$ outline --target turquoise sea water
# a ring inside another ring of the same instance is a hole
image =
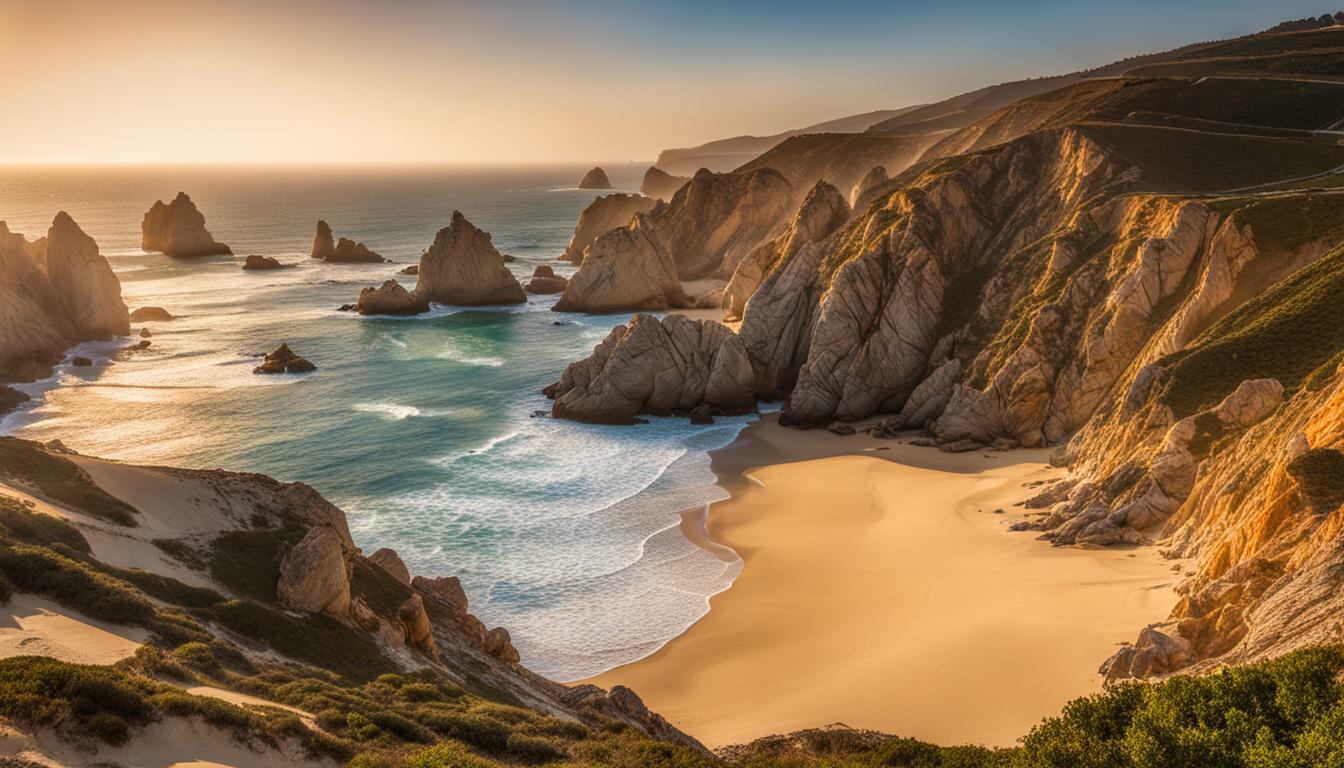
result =
[[[41,398],[0,423],[0,431],[36,440],[60,439],[81,452],[129,461],[253,471],[310,483],[347,511],[359,546],[395,548],[416,574],[460,576],[481,620],[510,629],[528,667],[563,681],[583,677],[648,654],[703,615],[710,595],[727,587],[740,568],[688,543],[678,530],[679,512],[724,496],[713,482],[706,452],[731,442],[748,417],[695,428],[682,419],[659,419],[635,428],[583,425],[529,416],[550,406],[539,390],[628,316],[583,316],[550,312],[556,297],[530,297],[527,305],[479,308],[439,307],[419,318],[363,318],[334,309],[416,260],[456,208],[488,232],[520,278],[542,263],[554,264],[571,235],[578,214],[594,193],[572,189],[585,167],[420,170],[0,169],[0,219],[31,239],[44,234],[57,210],[66,210],[94,238],[119,275],[128,307],[161,306],[180,318],[170,323],[142,323],[154,333],[150,350],[111,362],[122,341],[84,344],[77,351],[100,361],[94,368],[59,367],[53,378],[24,388]],[[179,260],[139,250],[139,224],[146,208],[182,189],[192,195],[216,238],[231,245],[236,256]],[[316,221],[328,220],[336,234],[361,241],[398,264],[329,266],[307,258]],[[283,341],[319,366],[310,375],[263,377],[250,373],[257,357]],[[281,271],[243,272],[238,265],[253,252],[298,265]],[[643,165],[606,168],[616,186],[634,190]]]

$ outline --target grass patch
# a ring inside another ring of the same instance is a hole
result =
[[[35,511],[25,502],[13,497],[0,496],[0,527],[6,537],[14,541],[42,546],[60,544],[76,552],[87,554],[91,551],[87,541],[77,528],[63,520]]]
[[[134,678],[108,667],[74,665],[43,657],[14,657],[0,660],[0,715],[33,725],[70,724],[78,732],[91,735],[110,744],[119,745],[127,742],[132,728],[148,724],[154,717],[155,709],[148,697],[154,686],[146,680]]]
[[[130,527],[136,526],[137,509],[100,489],[83,470],[66,458],[46,452],[38,443],[12,438],[0,438],[0,473],[49,500],[71,509],[103,520]]]
[[[221,534],[210,544],[210,571],[213,579],[238,594],[268,603],[276,601],[276,586],[280,578],[280,564],[285,548],[299,542],[304,532],[295,526],[281,529],[234,531]]]
[[[156,611],[153,606],[125,583],[94,570],[86,564],[44,548],[25,546],[0,548],[0,573],[19,590],[43,595],[96,619],[123,624],[148,626],[154,623]]]
[[[365,681],[396,669],[368,635],[351,630],[327,616],[311,615],[297,618],[248,600],[232,600],[213,607],[210,613],[219,623],[237,634],[264,644],[286,656],[322,669],[326,669],[352,681]]]
[[[372,610],[385,617],[396,617],[399,609],[413,595],[412,591],[381,568],[364,558],[355,558],[352,571],[351,584],[351,593],[362,596]]]

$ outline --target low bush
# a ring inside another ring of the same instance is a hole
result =
[[[143,626],[151,625],[156,613],[154,607],[127,584],[97,572],[85,564],[47,549],[29,546],[0,547],[0,573],[19,590],[45,595],[69,607],[101,620]]]
[[[42,546],[61,544],[78,553],[86,554],[90,552],[89,544],[77,528],[63,520],[35,511],[17,498],[0,495],[0,526],[9,539],[17,542]]]
[[[217,622],[241,636],[265,644],[281,654],[316,667],[326,669],[352,681],[364,681],[395,669],[395,665],[384,656],[374,641],[365,634],[354,632],[328,617],[319,615],[294,617],[248,600],[231,600],[216,606],[209,612]]]
[[[135,527],[138,510],[104,491],[78,466],[65,457],[47,452],[38,443],[12,438],[0,438],[0,475],[6,476],[29,488],[49,500],[85,514],[128,527]]]

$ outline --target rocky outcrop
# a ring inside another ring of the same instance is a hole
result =
[[[567,281],[562,298],[551,308],[556,311],[597,313],[632,310],[664,310],[671,307],[687,307],[692,303],[682,289],[671,254],[645,216],[637,215],[627,227],[608,232],[591,245],[579,270]]]
[[[281,605],[294,610],[316,613],[325,613],[341,620],[348,620],[350,608],[350,575],[344,546],[340,536],[331,527],[319,526],[310,529],[300,541],[286,554],[281,563],[277,594]]]
[[[55,218],[46,238],[45,273],[63,316],[69,319],[78,339],[94,339],[128,335],[130,331],[128,310],[121,298],[119,281],[106,260],[99,253],[97,244],[64,212],[59,212]]]
[[[355,310],[362,315],[414,315],[429,311],[429,303],[416,293],[408,291],[395,280],[386,280],[379,288],[367,287],[361,290],[355,305]]]
[[[790,259],[802,247],[827,238],[848,220],[851,211],[840,192],[825,182],[818,182],[808,195],[785,231],[770,241],[759,246],[740,261],[724,291],[721,303],[727,320],[741,320],[747,301],[768,274],[777,264]]]
[[[168,311],[160,307],[149,306],[138,308],[130,313],[129,318],[131,322],[165,322],[175,319]]]
[[[381,568],[398,581],[408,587],[412,586],[412,579],[408,568],[395,551],[387,548],[380,548],[367,557],[370,561]]]
[[[241,268],[244,270],[269,270],[280,269],[285,266],[275,258],[266,256],[253,254],[246,257],[245,261]]]
[[[560,379],[545,390],[553,400],[552,416],[580,421],[619,424],[632,423],[638,414],[686,413],[703,404],[720,413],[742,413],[754,408],[750,363],[737,335],[719,323],[671,314],[661,320],[649,315],[635,315],[628,325],[617,326],[594,350],[590,357],[567,366]]]
[[[551,267],[547,265],[537,265],[529,281],[523,287],[525,292],[532,294],[553,294],[563,292],[568,284],[567,278],[556,275]]]
[[[501,627],[490,629],[486,635],[484,643],[484,650],[489,654],[506,663],[515,664],[520,661],[520,655],[512,644],[510,635],[507,630]]]
[[[464,613],[468,610],[468,599],[458,577],[437,577],[432,579],[420,576],[414,576],[411,580],[412,585],[419,593],[431,595],[436,599],[457,610]]]
[[[494,247],[489,234],[475,227],[458,211],[453,211],[450,226],[440,229],[432,245],[421,257],[416,293],[428,301],[460,305],[477,305],[522,303],[527,300],[523,289],[505,264],[505,260]]]
[[[887,169],[882,164],[872,168],[852,189],[849,200],[852,206],[857,210],[861,210],[871,203],[876,190],[886,185],[889,180]]]
[[[184,257],[201,256],[233,253],[227,245],[216,242],[205,226],[205,219],[185,192],[179,192],[172,202],[167,204],[157,201],[146,213],[142,222],[142,248],[147,251],[158,251],[171,256]]]
[[[363,244],[343,237],[333,243],[333,232],[324,220],[318,220],[310,257],[331,263],[345,263],[349,264],[366,263],[385,263],[386,259]]]
[[[316,366],[306,359],[299,356],[290,349],[286,343],[282,343],[278,348],[265,356],[262,364],[253,370],[254,374],[304,373],[316,370]]]
[[[626,227],[635,215],[648,212],[657,204],[655,199],[638,195],[617,193],[597,198],[581,212],[572,239],[559,259],[577,265],[582,263],[587,248],[600,236],[614,229]]]
[[[642,180],[640,190],[642,194],[654,199],[670,200],[676,192],[691,179],[687,176],[678,176],[672,175],[652,165],[646,172]]]
[[[579,189],[610,189],[612,185],[602,167],[594,167],[585,174],[578,186]]]

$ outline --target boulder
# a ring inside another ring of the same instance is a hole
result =
[[[439,230],[432,245],[421,257],[416,293],[430,301],[460,305],[479,305],[521,303],[526,302],[526,295],[517,280],[506,266],[503,258],[493,245],[489,234],[475,227],[458,211],[453,211],[450,226]]]
[[[120,283],[105,258],[100,255],[97,244],[63,211],[56,215],[46,239],[45,268],[46,276],[63,315],[71,323],[76,340],[99,339],[128,335],[130,331],[129,313],[121,298]]]
[[[88,367],[92,366],[92,361],[90,358],[81,356],[76,356],[71,360],[71,364],[76,367]]]
[[[637,214],[629,226],[611,231],[602,236],[587,249],[582,266],[568,281],[561,299],[551,308],[555,311],[567,311],[596,313],[631,310],[663,310],[673,307],[690,307],[692,302],[682,289],[672,256],[643,214]]]
[[[334,243],[332,231],[325,221],[319,219],[314,239],[311,257],[331,263],[385,263],[386,259],[363,244],[343,237]]]
[[[484,646],[485,652],[507,663],[518,663],[521,657],[511,642],[511,638],[507,630],[501,627],[489,630],[485,637]]]
[[[395,551],[388,548],[380,548],[367,557],[370,561],[381,568],[398,581],[409,587],[412,583],[411,575],[408,568]]]
[[[283,485],[279,495],[289,511],[310,526],[327,526],[336,531],[346,549],[350,551],[356,550],[348,525],[346,514],[310,486],[299,481]]]
[[[1280,382],[1271,378],[1242,381],[1235,391],[1222,400],[1213,412],[1223,424],[1232,429],[1242,429],[1260,421],[1273,412],[1283,400],[1284,388]]]
[[[138,308],[129,314],[129,320],[133,322],[155,322],[170,321],[175,319],[171,314],[162,308],[151,306]]]
[[[354,308],[361,315],[414,315],[429,311],[429,303],[417,294],[408,291],[395,280],[387,280],[379,288],[367,287],[361,290]]]
[[[754,408],[750,365],[738,336],[721,324],[672,314],[660,320],[650,315],[635,315],[628,325],[617,326],[594,350],[591,356],[568,366],[559,380],[544,391],[553,399],[552,416],[594,423],[632,424],[638,414],[688,413],[701,404],[723,413],[744,413]]]
[[[151,331],[147,328],[142,328],[138,335],[142,338],[149,338],[153,335]]]
[[[398,271],[398,274],[413,276],[419,275],[419,264],[411,264]]]
[[[559,259],[577,265],[582,263],[586,249],[598,238],[609,231],[627,226],[636,214],[645,213],[653,209],[657,201],[652,198],[632,194],[616,193],[596,198],[581,212],[572,239]]]
[[[670,200],[676,192],[689,181],[690,177],[672,175],[656,167],[651,166],[646,172],[642,180],[640,190],[642,194],[655,199]]]
[[[254,254],[246,257],[245,261],[241,268],[245,270],[269,270],[280,269],[285,266],[275,258]]]
[[[422,598],[417,594],[413,594],[398,608],[397,617],[404,630],[404,639],[406,644],[432,656],[437,655],[437,650],[434,640],[433,627],[424,606]]]
[[[344,620],[350,614],[350,591],[349,570],[341,537],[332,527],[320,526],[311,529],[284,557],[280,566],[280,577],[277,587],[277,595],[283,607],[313,613],[324,613]]]
[[[142,248],[147,251],[159,251],[171,256],[182,257],[200,256],[233,253],[227,245],[216,242],[205,226],[205,219],[185,192],[180,192],[169,205],[159,200],[147,211],[142,222]]]
[[[420,576],[414,576],[411,580],[411,586],[419,592],[432,597],[462,613],[466,613],[468,609],[468,599],[458,577],[438,577],[431,579]]]
[[[547,265],[539,265],[535,269],[531,279],[523,286],[526,293],[534,294],[553,294],[563,292],[568,283],[567,278],[555,275],[553,269]]]
[[[266,355],[262,364],[254,369],[253,373],[258,374],[301,373],[315,370],[316,366],[293,352],[286,343],[282,343],[277,349]]]
[[[612,185],[604,171],[601,167],[594,167],[584,175],[578,185],[579,189],[610,189]]]

